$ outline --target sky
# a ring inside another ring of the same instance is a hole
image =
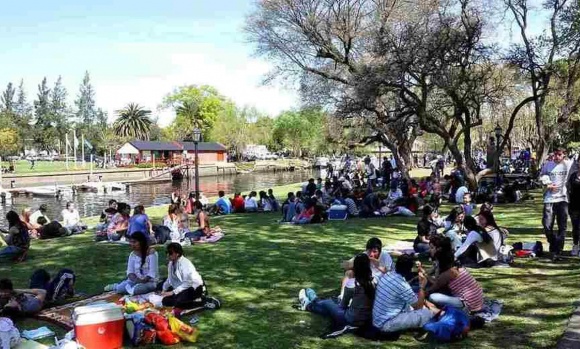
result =
[[[252,11],[254,0],[83,0],[21,0],[4,3],[0,15],[0,41],[3,47],[0,51],[0,88],[4,89],[8,82],[19,83],[23,78],[29,102],[35,98],[38,84],[46,76],[51,86],[61,74],[71,105],[76,96],[85,71],[89,71],[96,94],[96,104],[108,112],[110,122],[116,118],[115,112],[130,102],[138,103],[153,111],[161,126],[167,126],[174,116],[174,112],[157,110],[163,97],[179,86],[193,84],[209,84],[241,106],[252,106],[273,116],[283,110],[297,106],[297,92],[278,86],[261,86],[262,77],[272,68],[268,62],[253,56],[253,46],[248,43],[242,29],[246,15]]]

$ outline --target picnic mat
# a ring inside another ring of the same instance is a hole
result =
[[[37,319],[47,321],[55,324],[67,330],[71,330],[74,326],[72,318],[72,313],[75,307],[83,306],[95,303],[113,303],[118,301],[123,296],[112,292],[107,292],[102,294],[101,294],[67,304],[46,309],[43,310],[35,316]]]
[[[220,240],[224,237],[224,233],[223,232],[221,233],[216,233],[210,237],[209,238],[203,237],[199,239],[201,240],[195,241],[192,242],[196,244],[205,243],[214,243]]]
[[[398,241],[394,244],[393,244],[383,247],[383,250],[386,250],[388,253],[397,255],[404,254],[411,254],[415,253],[413,246],[413,242],[405,241]]]

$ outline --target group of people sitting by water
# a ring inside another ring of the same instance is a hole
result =
[[[313,289],[302,289],[299,293],[300,308],[332,319],[334,327],[339,330],[331,334],[337,335],[354,329],[359,333],[399,333],[406,330],[422,328],[429,323],[438,321],[447,312],[460,312],[464,314],[474,315],[481,311],[484,305],[483,290],[469,271],[457,263],[451,239],[439,233],[430,239],[428,254],[433,262],[433,267],[428,270],[413,255],[405,254],[398,257],[395,263],[383,248],[382,242],[376,237],[368,240],[365,251],[342,264],[346,274],[340,283],[341,291],[337,299],[321,299]]]

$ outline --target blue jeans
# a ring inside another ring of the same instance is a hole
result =
[[[138,284],[127,279],[116,285],[115,292],[119,294],[128,294],[126,287],[134,287],[133,294],[137,295],[149,293],[155,291],[157,286],[155,281],[151,281],[147,283],[142,283]]]
[[[352,314],[337,303],[331,299],[327,299],[321,300],[317,298],[312,301],[309,306],[308,310],[316,314],[331,318],[336,326],[339,327],[347,325],[352,325],[353,321]]]
[[[544,230],[549,246],[549,251],[556,254],[561,254],[564,247],[567,225],[568,202],[558,202],[556,203],[545,203],[544,205],[542,222]],[[558,230],[554,232],[554,224],[556,221],[558,225]]]
[[[462,309],[466,308],[464,303],[460,298],[446,295],[441,293],[434,293],[429,296],[429,300],[436,305],[441,308],[444,306],[452,306],[458,309]]]
[[[7,246],[4,248],[0,250],[0,258],[9,258],[14,257],[22,253],[24,251],[20,248],[15,246],[10,245],[12,246]]]
[[[444,231],[445,236],[449,238],[450,238],[453,249],[456,250],[460,248],[462,244],[462,241],[460,237],[455,230],[449,230],[445,232]]]
[[[286,222],[290,222],[293,220],[292,219],[296,213],[296,204],[292,202],[287,205],[284,206],[283,211],[283,221]]]

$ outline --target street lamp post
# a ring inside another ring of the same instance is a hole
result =
[[[499,174],[501,166],[500,162],[501,158],[500,149],[500,144],[503,133],[503,131],[501,127],[497,124],[494,130],[495,135],[496,139],[496,152],[497,156],[496,173],[496,186],[499,186]]]
[[[193,130],[194,149],[195,155],[195,160],[194,158],[195,164],[195,195],[196,201],[199,200],[199,172],[198,165],[199,161],[198,152],[198,143],[200,142],[201,136],[201,131],[198,127]]]

